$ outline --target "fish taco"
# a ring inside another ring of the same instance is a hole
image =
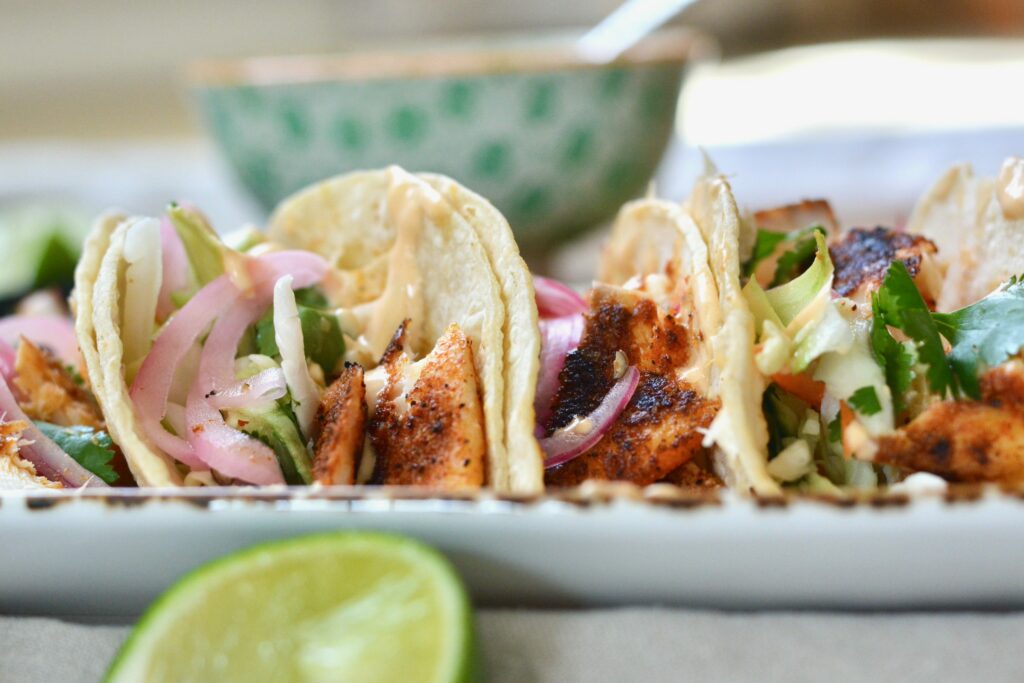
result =
[[[275,212],[267,235],[250,231],[220,239],[198,209],[173,204],[163,218],[110,216],[96,225],[76,277],[77,333],[85,365],[114,441],[120,446],[139,486],[198,484],[382,484],[454,489],[536,490],[528,467],[509,467],[507,420],[523,420],[507,403],[508,329],[527,330],[520,341],[529,359],[531,310],[513,307],[519,317],[508,321],[507,302],[531,301],[528,277],[505,223],[476,197],[441,177],[424,178],[393,168],[338,177],[312,187],[286,200]],[[491,263],[504,268],[499,279]]]
[[[726,215],[719,196],[700,204],[699,219],[714,222],[704,229],[678,204],[650,198],[628,203],[618,215],[602,257],[598,281],[584,298],[551,281],[539,279],[536,285],[543,353],[536,397],[537,429],[545,456],[545,480],[550,487],[573,486],[588,480],[626,481],[641,486],[663,481],[690,488],[718,487],[725,483],[754,487],[759,481],[740,462],[742,445],[714,434],[730,430],[721,421],[743,418],[737,387],[743,380],[744,355],[728,347],[729,332],[744,324],[737,283],[722,279],[735,252],[715,252],[707,247]]]

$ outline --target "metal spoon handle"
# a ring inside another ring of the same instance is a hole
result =
[[[697,0],[627,0],[581,38],[577,44],[578,49],[585,59],[597,63],[609,62]]]

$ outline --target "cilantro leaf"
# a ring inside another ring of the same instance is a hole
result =
[[[114,457],[113,444],[109,435],[104,431],[99,431],[87,426],[60,426],[37,420],[36,427],[83,467],[91,472],[108,484],[117,483],[118,475],[111,464]]]
[[[879,311],[879,306],[873,299],[873,324],[871,332],[871,346],[875,358],[885,371],[887,385],[891,390],[895,412],[899,415],[905,408],[905,396],[910,387],[913,377],[913,367],[915,363],[915,356],[905,345],[894,339],[887,329],[886,324]]]
[[[927,367],[926,374],[930,390],[944,398],[948,394],[956,397],[959,393],[959,388],[946,358],[938,328],[905,265],[897,259],[890,266],[882,285],[873,297],[873,311],[875,315],[875,329],[872,335],[876,356],[880,353],[874,338],[880,335],[879,328],[888,325],[900,330],[913,341],[919,361]],[[897,386],[893,386],[893,394],[897,394]],[[880,327],[879,321],[885,324]],[[889,377],[888,364],[886,368]]]
[[[947,360],[964,392],[973,398],[980,398],[979,376],[986,369],[1000,364],[1019,353],[1024,345],[1024,281],[1014,278],[976,303],[951,313],[931,315],[940,332],[953,346]]]
[[[881,411],[881,405],[877,394],[873,386],[867,385],[856,390],[853,394],[848,397],[847,402],[854,410],[863,415],[868,416],[875,415]]]

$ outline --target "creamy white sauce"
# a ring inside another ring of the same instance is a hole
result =
[[[589,434],[593,431],[595,424],[593,420],[587,417],[577,416],[567,425],[557,430],[556,434],[572,434],[578,436],[585,436]]]
[[[364,372],[365,402],[367,406],[369,415],[373,414],[379,401],[380,394],[386,387],[388,378],[386,366],[379,366]]]
[[[385,209],[387,219],[395,225],[396,237],[388,258],[387,278],[384,290],[376,300],[353,308],[353,312],[362,324],[362,333],[357,338],[358,344],[379,358],[383,353],[395,331],[405,318],[411,320],[407,333],[410,340],[416,339],[415,328],[421,323],[423,316],[423,299],[420,273],[416,258],[417,245],[425,222],[441,223],[450,218],[451,208],[438,193],[401,169],[392,168]]]

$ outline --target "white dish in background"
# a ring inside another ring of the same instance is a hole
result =
[[[852,506],[809,500],[775,506],[727,497],[723,501],[604,499],[585,504],[549,499],[535,501],[394,499],[378,493],[362,498],[353,491],[235,492],[227,494],[125,491],[109,499],[95,495],[24,496],[8,493],[0,500],[0,613],[127,616],[136,614],[184,572],[205,561],[259,541],[312,532],[364,528],[408,534],[440,547],[455,563],[480,605],[590,606],[646,603],[728,608],[1003,608],[1024,606],[1024,500],[990,491],[976,500],[949,501],[944,496],[881,499]]]

